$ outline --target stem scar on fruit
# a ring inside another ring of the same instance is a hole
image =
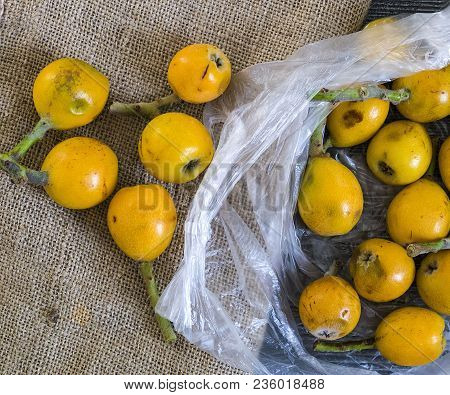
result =
[[[104,107],[109,94],[109,82],[107,78],[92,66],[82,60],[70,58],[61,58],[49,64],[40,71],[34,83],[33,90],[33,97],[35,108],[41,118],[31,133],[27,134],[12,150],[6,153],[0,154],[0,168],[7,172],[13,180],[27,182],[38,185],[44,185],[47,181],[44,175],[24,167],[20,163],[26,154],[33,145],[44,138],[46,132],[51,129],[60,130],[66,130],[85,125],[91,122],[97,117]]]
[[[144,115],[145,117],[152,118],[160,114],[163,108],[176,103],[182,100],[189,103],[199,104],[209,102],[215,99],[224,93],[228,86],[231,80],[231,65],[226,55],[218,48],[210,44],[193,44],[183,48],[176,53],[172,59],[168,67],[167,78],[173,94],[167,96],[148,103],[132,103],[130,104],[115,102],[110,106],[110,111],[114,113],[133,115]]]
[[[154,310],[159,298],[159,293],[153,271],[153,261],[161,255],[171,243],[177,222],[177,215],[174,203],[170,195],[164,187],[154,184],[149,184],[123,188],[118,191],[112,199],[108,208],[107,219],[108,228],[113,239],[119,248],[130,258],[140,263],[140,271],[143,278],[150,303]],[[156,313],[156,318],[164,338],[167,342],[174,342],[176,337],[170,322]]]

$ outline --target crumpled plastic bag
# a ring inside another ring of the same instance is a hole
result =
[[[307,283],[319,277],[335,259],[347,261],[354,246],[368,237],[386,237],[385,222],[386,207],[399,188],[385,186],[375,180],[365,165],[364,146],[343,150],[332,149],[331,154],[355,171],[365,194],[364,214],[357,227],[347,235],[330,238],[316,237],[303,225],[296,211],[299,182],[306,163],[309,137],[316,126],[333,108],[333,104],[310,101],[311,97],[322,88],[336,88],[357,84],[385,82],[423,70],[443,68],[450,62],[450,7],[439,13],[404,16],[394,22],[344,36],[321,41],[301,48],[286,60],[254,65],[235,75],[229,89],[221,98],[205,107],[204,122],[215,137],[220,137],[214,159],[204,177],[194,198],[184,227],[185,235],[184,259],[178,271],[162,295],[156,311],[172,321],[176,330],[197,346],[221,360],[247,372],[281,374],[317,374],[420,373],[435,374],[450,373],[450,354],[447,350],[439,360],[424,367],[404,368],[391,364],[373,350],[341,354],[319,354],[312,351],[313,337],[306,333],[299,321],[297,306],[299,294]],[[357,328],[348,338],[366,338],[372,334],[381,318],[396,307],[408,304],[424,305],[414,289],[392,303],[376,304],[363,301],[363,312]],[[447,121],[432,125],[433,133],[447,134]]]

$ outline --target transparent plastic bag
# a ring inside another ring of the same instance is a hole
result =
[[[305,284],[320,276],[335,259],[347,261],[353,247],[367,237],[385,237],[385,212],[388,203],[398,189],[381,184],[373,178],[364,161],[364,146],[345,150],[331,150],[332,154],[355,172],[362,185],[366,197],[363,216],[357,227],[347,235],[331,238],[323,238],[313,235],[304,226],[295,211],[300,178],[306,163],[309,138],[314,128],[332,110],[332,104],[312,102],[310,98],[322,88],[336,88],[355,84],[384,82],[426,69],[437,69],[448,65],[450,57],[450,7],[437,14],[416,14],[349,35],[326,40],[302,47],[285,61],[259,64],[237,73],[225,95],[205,108],[204,121],[215,137],[220,136],[214,160],[205,175],[194,198],[184,227],[185,235],[184,259],[178,271],[162,295],[157,307],[158,312],[172,321],[176,329],[191,342],[221,360],[247,372],[283,374],[314,373],[322,374],[417,373],[440,374],[450,372],[450,355],[448,351],[435,363],[416,368],[403,368],[390,364],[374,351],[319,355],[311,351],[313,339],[300,324],[297,309],[298,297]],[[414,289],[392,303],[376,304],[364,302],[360,323],[349,338],[366,338],[372,334],[381,317],[399,305],[422,304]],[[436,133],[447,133],[443,122],[432,127]]]

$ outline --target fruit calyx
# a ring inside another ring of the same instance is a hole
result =
[[[200,160],[198,159],[193,159],[191,160],[183,166],[183,171],[187,173],[191,173],[192,172],[197,168],[200,163]]]
[[[367,269],[371,266],[376,263],[378,259],[378,255],[369,250],[364,250],[359,253],[359,254],[356,261],[357,265],[361,266],[365,269]]]
[[[216,65],[218,69],[222,68],[224,64],[223,60],[215,53],[214,53],[210,55],[210,60],[214,62]]]

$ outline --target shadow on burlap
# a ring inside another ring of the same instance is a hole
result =
[[[6,176],[0,174],[0,373],[57,374],[187,374],[239,373],[179,338],[175,345],[166,345],[150,312],[137,267],[116,248],[108,233],[105,219],[108,201],[88,211],[70,211],[57,206],[40,189],[12,184]],[[32,84],[39,70],[51,61],[64,56],[78,57],[90,63],[107,75],[111,82],[111,99],[123,101],[145,100],[169,93],[165,72],[171,57],[181,47],[194,42],[210,42],[222,47],[232,62],[235,72],[253,63],[281,59],[305,43],[356,30],[365,16],[370,0],[357,0],[216,1],[164,0],[154,1],[24,0],[6,0],[4,13],[0,21],[0,149],[5,152],[38,121],[32,102]],[[121,118],[104,113],[87,127],[67,132],[51,132],[43,142],[33,148],[25,163],[38,168],[45,155],[56,143],[69,136],[86,135],[101,139],[116,152],[120,163],[119,187],[156,181],[144,171],[138,159],[137,142],[145,122],[139,119]],[[167,285],[183,257],[183,225],[196,182],[185,185],[167,186],[177,205],[179,221],[172,245],[155,264],[160,287]],[[182,110],[200,118],[202,108],[185,105]]]

